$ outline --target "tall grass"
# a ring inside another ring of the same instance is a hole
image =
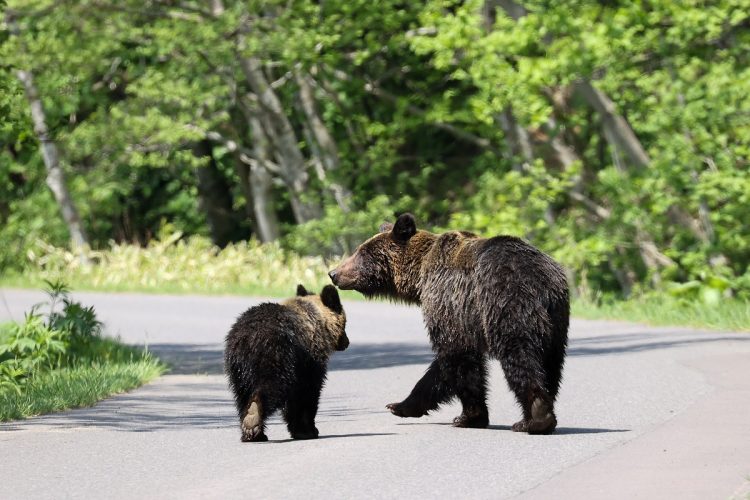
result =
[[[738,300],[726,299],[716,304],[710,304],[698,300],[690,301],[678,299],[670,296],[650,296],[601,304],[585,300],[574,301],[572,311],[574,316],[590,319],[612,319],[666,326],[675,325],[729,331],[750,331],[750,303]]]
[[[135,245],[113,245],[105,251],[85,251],[93,265],[82,264],[81,259],[71,251],[39,242],[35,250],[29,252],[29,266],[23,275],[7,276],[2,279],[4,285],[26,285],[47,280],[63,279],[74,288],[114,291],[151,291],[181,293],[241,293],[280,296],[287,295],[295,289],[297,282],[317,290],[328,283],[327,272],[333,265],[322,258],[300,256],[284,250],[277,243],[261,244],[254,240],[232,244],[223,249],[216,248],[207,238],[194,236],[183,240],[179,232],[160,240],[155,240],[145,248]]]

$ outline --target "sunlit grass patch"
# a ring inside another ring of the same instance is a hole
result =
[[[275,243],[261,244],[254,240],[231,244],[221,250],[204,237],[192,237],[184,239],[177,233],[159,241],[155,240],[145,248],[135,245],[113,245],[105,251],[86,251],[92,265],[84,265],[76,254],[66,249],[39,243],[36,250],[29,255],[30,264],[24,274],[5,276],[0,281],[5,286],[37,286],[45,280],[63,280],[75,289],[92,289],[106,291],[142,291],[166,293],[218,293],[272,296],[287,296],[295,290],[298,283],[302,283],[308,288],[317,290],[329,283],[327,272],[335,264],[320,257],[300,256],[285,250]]]
[[[684,326],[717,330],[736,331],[750,331],[750,303],[737,300],[727,299],[715,304],[709,304],[699,301],[685,301],[666,296],[650,296],[635,299],[598,304],[583,300],[574,301],[572,311],[574,316],[590,319],[612,319],[666,326]]]
[[[114,363],[104,362],[63,368],[40,374],[27,383],[21,392],[6,390],[0,391],[0,421],[19,419],[31,416],[74,408],[89,406],[106,397],[138,387],[154,379],[164,372],[165,366],[149,355],[134,357],[131,361]]]

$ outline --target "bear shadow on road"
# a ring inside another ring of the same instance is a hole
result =
[[[558,427],[552,435],[570,435],[589,434],[612,433],[618,433],[631,432],[631,429],[588,428],[564,427]],[[400,422],[395,425],[408,426],[412,425],[439,426],[452,426],[452,423],[448,422]],[[492,425],[492,424],[484,429],[466,429],[470,431],[480,430],[496,430],[512,432],[510,425]]]
[[[630,354],[728,341],[750,342],[750,337],[739,335],[714,335],[698,332],[676,332],[668,335],[661,333],[634,333],[572,338],[568,350],[568,357],[620,354]],[[334,353],[329,363],[329,371],[348,370],[364,370],[416,364],[427,365],[432,361],[434,355],[425,339],[425,343],[353,343],[346,351]],[[223,374],[223,344],[152,344],[147,348],[171,367],[170,374],[198,374],[219,375]]]

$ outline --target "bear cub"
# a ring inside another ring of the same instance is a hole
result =
[[[239,416],[243,442],[268,440],[265,431],[266,419],[280,409],[293,439],[314,439],[318,437],[315,421],[321,391],[326,377],[328,360],[333,351],[343,351],[350,345],[345,330],[346,319],[336,287],[329,285],[325,286],[319,296],[309,293],[302,285],[298,285],[297,296],[282,303],[263,303],[244,312],[230,329],[225,342],[225,367]]]

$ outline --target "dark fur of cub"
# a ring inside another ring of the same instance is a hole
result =
[[[328,360],[333,351],[346,349],[350,343],[345,332],[346,319],[336,288],[330,285],[324,287],[320,295],[312,295],[300,284],[297,289],[297,296],[282,303],[263,303],[244,312],[230,329],[225,342],[225,368],[238,410],[243,441],[267,441],[265,422],[274,412],[281,410],[291,436],[295,439],[313,439],[319,437],[315,421],[321,391],[326,377]]]

